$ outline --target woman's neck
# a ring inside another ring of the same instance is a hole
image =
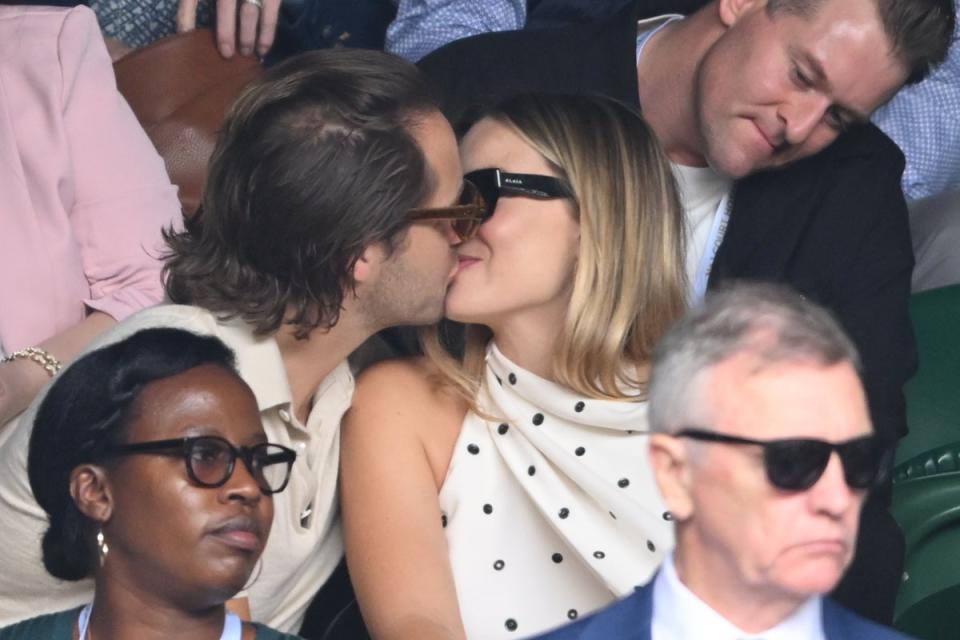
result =
[[[553,326],[549,323],[540,322],[535,318],[513,316],[491,327],[494,335],[493,339],[501,353],[520,367],[544,379],[554,380],[553,364],[555,356],[557,337],[562,329],[561,325]]]
[[[142,640],[179,639],[188,640],[218,640],[223,632],[226,610],[223,604],[188,611],[162,598],[117,580],[101,580],[97,581],[93,607],[87,631],[87,637],[78,640],[117,640],[131,638]]]

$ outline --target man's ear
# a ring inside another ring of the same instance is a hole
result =
[[[69,483],[70,493],[80,512],[87,517],[97,523],[105,523],[111,518],[113,505],[112,491],[105,471],[102,466],[91,464],[82,464],[72,470]]]
[[[718,0],[717,5],[717,9],[721,22],[728,28],[732,26],[745,15],[759,9],[765,9],[768,0]]]
[[[649,455],[654,474],[662,496],[675,521],[684,521],[693,514],[692,483],[690,463],[686,445],[679,439],[667,434],[658,433],[650,435]]]
[[[353,269],[353,278],[355,283],[360,284],[371,281],[376,278],[379,273],[380,268],[385,258],[385,250],[382,243],[378,242],[367,246],[354,264]]]

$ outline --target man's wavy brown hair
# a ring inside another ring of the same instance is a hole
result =
[[[164,267],[166,292],[172,301],[204,307],[224,318],[241,317],[259,334],[275,333],[283,323],[295,324],[297,337],[304,337],[316,327],[329,328],[338,322],[344,296],[354,287],[352,268],[369,245],[382,242],[390,252],[406,227],[406,211],[423,203],[432,189],[432,179],[422,152],[409,130],[437,107],[425,79],[411,63],[376,51],[336,49],[305,53],[276,66],[246,90],[229,112],[212,156],[201,211],[187,222],[184,232],[165,231],[170,250]]]

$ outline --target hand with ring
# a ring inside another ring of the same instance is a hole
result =
[[[217,47],[223,57],[230,58],[238,50],[243,55],[265,55],[271,47],[274,40],[281,0],[216,0],[216,29]],[[196,25],[197,8],[198,0],[178,0],[177,23],[177,32],[192,30]]]

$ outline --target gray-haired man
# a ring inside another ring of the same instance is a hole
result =
[[[651,459],[659,486],[676,524],[677,547],[652,583],[611,608],[548,637],[555,638],[621,638],[663,640],[702,638],[728,640],[761,634],[765,638],[893,639],[901,636],[865,620],[822,596],[834,588],[853,557],[861,506],[885,465],[886,450],[874,434],[860,377],[858,353],[834,320],[823,310],[788,290],[770,285],[742,285],[715,295],[680,322],[661,343],[654,358],[650,387]]]

